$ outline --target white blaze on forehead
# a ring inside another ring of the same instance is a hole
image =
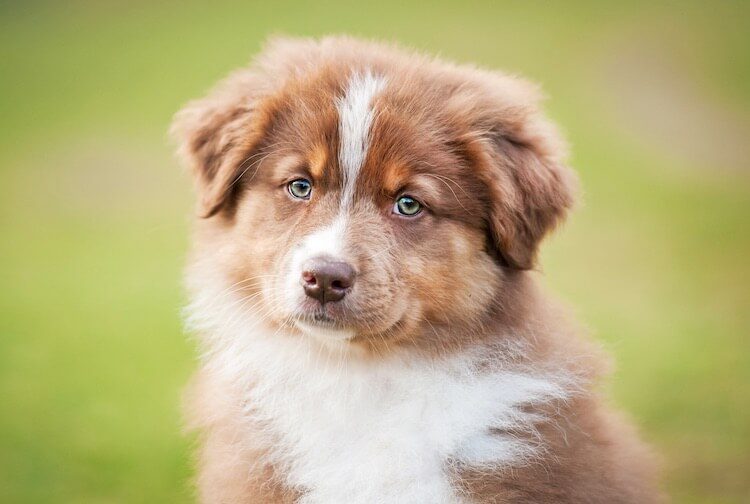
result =
[[[371,106],[373,98],[382,90],[386,83],[384,78],[375,76],[369,72],[363,74],[355,73],[350,78],[344,96],[337,100],[337,108],[339,116],[339,160],[341,168],[343,181],[342,198],[342,208],[346,208],[351,203],[358,174],[366,158],[368,147],[369,133],[374,117],[374,112]]]

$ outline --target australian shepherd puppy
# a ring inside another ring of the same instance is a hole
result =
[[[388,46],[343,37],[318,40],[273,40],[251,66],[233,73],[204,98],[189,104],[176,117],[173,128],[180,155],[196,176],[199,197],[194,246],[187,271],[189,328],[199,336],[202,361],[190,392],[189,417],[201,434],[198,488],[202,503],[410,504],[531,502],[598,503],[649,503],[659,500],[651,457],[630,426],[604,404],[596,386],[605,360],[536,286],[535,259],[541,239],[564,218],[574,199],[576,178],[565,164],[565,148],[555,129],[538,110],[538,89],[517,77],[444,62]]]

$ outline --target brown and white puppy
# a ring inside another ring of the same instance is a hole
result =
[[[646,503],[658,500],[651,457],[629,426],[603,404],[594,384],[603,371],[603,360],[535,286],[533,268],[539,242],[565,215],[574,200],[575,178],[564,162],[565,149],[553,126],[538,112],[538,91],[525,81],[499,73],[450,64],[390,47],[346,38],[273,41],[249,68],[236,71],[205,98],[191,103],[176,116],[173,131],[182,158],[196,175],[200,204],[188,274],[190,328],[200,336],[201,366],[192,386],[190,419],[203,434],[198,483],[201,501],[209,503],[475,503],[493,502]]]

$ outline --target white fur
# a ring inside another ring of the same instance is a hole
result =
[[[327,256],[339,260],[346,260],[344,251],[347,216],[342,212],[334,221],[306,236],[294,249],[286,266],[281,295],[286,308],[290,313],[298,310],[299,305],[305,296],[300,281],[306,262],[314,257]],[[306,333],[324,340],[331,339],[338,340],[351,338],[354,333],[350,330],[339,330],[316,325],[306,324],[300,321],[295,321],[296,325]]]
[[[374,76],[368,72],[363,75],[357,73],[350,77],[345,94],[336,101],[337,110],[339,115],[339,131],[340,135],[339,158],[342,169],[343,184],[339,214],[332,223],[314,232],[303,239],[295,248],[286,266],[281,296],[286,307],[289,312],[297,311],[299,305],[304,298],[304,293],[299,281],[305,264],[309,259],[323,255],[342,260],[346,260],[344,252],[347,218],[352,201],[359,172],[367,156],[368,138],[374,115],[371,105],[373,98],[381,91],[385,84],[385,80]],[[295,321],[298,328],[321,340],[343,340],[351,338],[354,334],[351,330],[341,330]]]
[[[514,368],[499,355],[487,357],[487,348],[442,359],[405,354],[379,360],[362,360],[347,351],[348,343],[340,343],[338,352],[320,347],[314,339],[296,337],[266,328],[253,312],[241,311],[232,296],[210,282],[216,275],[193,277],[193,284],[201,288],[194,294],[188,322],[192,329],[213,336],[203,357],[205,366],[231,388],[235,387],[246,410],[249,431],[262,425],[271,461],[279,467],[287,484],[304,491],[303,504],[440,503],[460,503],[465,502],[451,485],[450,468],[459,463],[481,467],[515,467],[528,463],[545,449],[540,443],[522,440],[510,432],[533,434],[540,417],[521,407],[566,399],[574,388],[574,380],[564,375]],[[490,429],[500,429],[503,433],[490,434]],[[477,364],[495,362],[491,368]]]
[[[334,344],[338,341],[348,340],[354,337],[355,333],[352,329],[328,327],[318,324],[312,325],[301,320],[295,319],[294,324],[309,336],[316,338],[324,344]]]
[[[337,100],[337,109],[339,116],[339,133],[340,137],[339,154],[339,160],[343,173],[342,209],[348,208],[352,201],[357,177],[367,155],[369,133],[374,117],[374,112],[371,106],[372,100],[384,87],[386,83],[384,78],[375,76],[368,71],[364,75],[357,73],[350,77],[345,95]]]
[[[292,261],[293,265],[301,266],[308,258],[319,256],[329,256],[337,258],[342,256],[345,244],[346,224],[346,218],[343,214],[336,217],[332,222],[325,226],[306,236],[294,252]]]

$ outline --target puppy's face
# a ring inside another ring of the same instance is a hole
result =
[[[234,75],[225,87],[182,113],[177,122],[184,153],[199,175],[204,219],[199,227],[197,252],[200,264],[209,264],[229,291],[236,293],[239,306],[281,329],[325,340],[386,346],[405,341],[418,343],[442,326],[463,327],[478,322],[498,298],[505,270],[530,267],[537,242],[570,202],[557,168],[500,128],[482,133],[481,103],[466,108],[466,101],[483,96],[481,89],[467,94],[451,82],[442,83],[412,78],[385,64],[357,66],[328,63],[275,83],[261,82],[255,72]]]
[[[407,333],[418,320],[460,320],[471,316],[489,302],[498,276],[496,264],[486,252],[481,200],[486,198],[466,162],[439,141],[435,132],[399,109],[399,93],[388,90],[387,77],[355,73],[331,83],[315,79],[289,92],[281,109],[274,111],[274,123],[264,145],[248,154],[263,158],[238,193],[233,226],[235,236],[231,243],[239,260],[233,266],[232,282],[256,276],[263,308],[279,322],[286,321],[301,331],[325,338],[360,339],[377,336],[389,339]]]

